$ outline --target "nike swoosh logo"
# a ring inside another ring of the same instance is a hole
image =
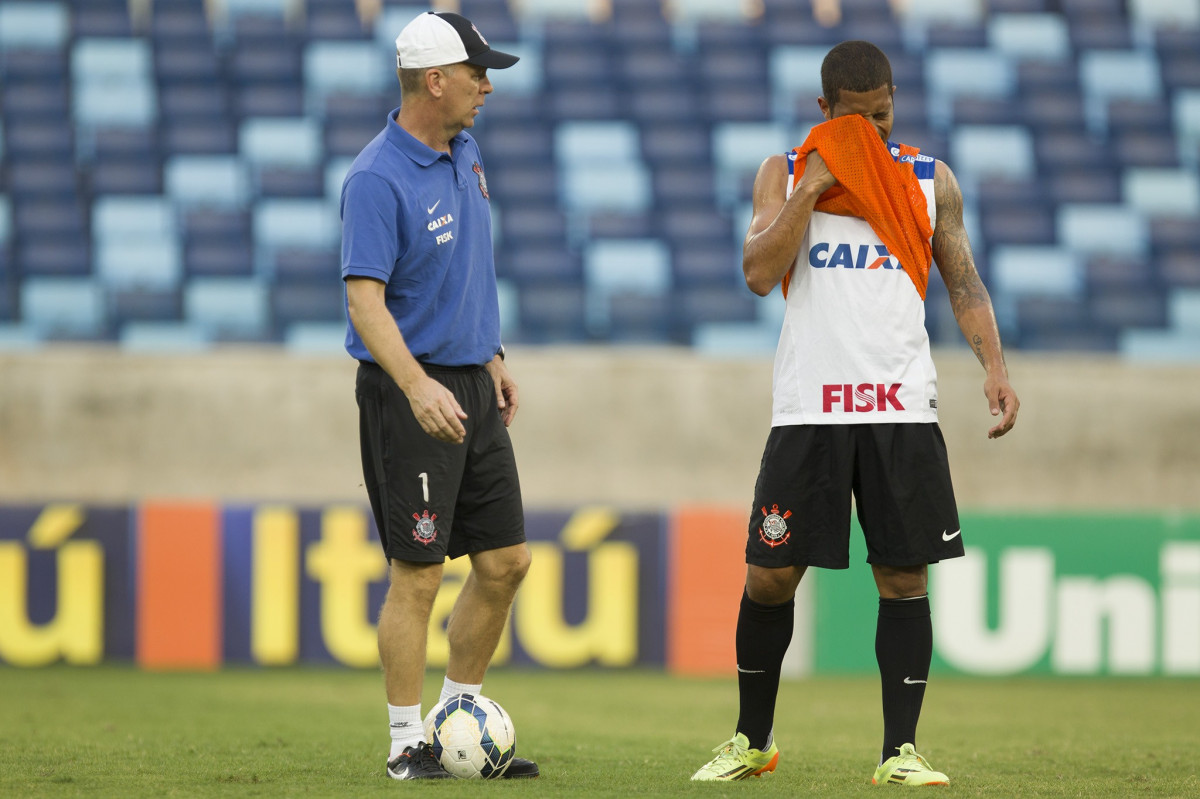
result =
[[[915,684],[926,684],[928,680],[914,680],[906,676],[903,681],[906,684],[912,685]]]
[[[742,668],[740,665],[736,667],[739,673],[754,674],[766,673],[766,670],[750,670]]]
[[[427,213],[432,214],[437,208],[440,203],[440,199],[432,206],[427,209]]]
[[[960,535],[961,529],[949,534],[944,530],[942,536],[943,541],[950,541]]]

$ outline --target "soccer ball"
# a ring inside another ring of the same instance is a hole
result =
[[[434,707],[424,720],[424,731],[435,756],[449,773],[456,777],[470,779],[500,777],[511,763],[515,750],[515,731],[509,715],[499,704],[481,695],[458,694]]]

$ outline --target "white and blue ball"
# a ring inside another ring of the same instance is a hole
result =
[[[515,749],[515,731],[509,715],[499,704],[482,695],[458,694],[434,707],[424,719],[425,735],[435,755],[447,771],[456,777],[468,779],[500,777],[511,763]]]

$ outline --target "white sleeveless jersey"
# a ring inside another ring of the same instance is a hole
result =
[[[774,365],[772,426],[807,424],[924,423],[937,421],[936,373],[926,332],[924,303],[913,282],[865,220],[814,211],[792,269],[783,323]],[[936,224],[933,157],[918,155],[912,158],[916,174],[926,198],[931,228]],[[889,142],[889,149],[895,158],[899,151]],[[788,197],[793,183],[789,175]]]

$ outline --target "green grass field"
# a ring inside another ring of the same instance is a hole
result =
[[[763,778],[735,784],[692,784],[687,778],[731,732],[737,714],[734,681],[682,679],[655,672],[556,672],[495,670],[484,689],[510,710],[518,730],[518,752],[539,761],[543,776],[537,781],[397,783],[383,777],[387,732],[380,676],[375,672],[306,668],[279,670],[230,669],[214,674],[144,673],[129,667],[0,669],[0,797],[432,796],[613,797],[636,796],[869,796],[908,789],[869,784],[881,737],[877,680],[863,677],[784,682],[775,729],[782,752],[779,770]],[[927,696],[918,749],[953,779],[948,791],[961,796],[1028,797],[1200,797],[1200,683],[1194,680],[934,679]],[[440,687],[441,675],[429,674],[426,706]]]

